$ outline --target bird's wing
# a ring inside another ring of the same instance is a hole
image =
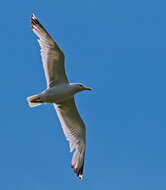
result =
[[[85,148],[85,144],[86,128],[84,123],[80,116],[80,115],[75,104],[74,98],[72,98],[58,105],[54,104],[55,108],[61,124],[62,126],[63,131],[66,137],[69,142],[70,146],[70,150],[71,152],[75,149],[72,160],[72,167],[79,178],[82,179],[83,173],[84,162]]]
[[[34,15],[32,15],[31,19],[31,23],[33,32],[37,35],[39,39],[38,41],[40,45],[41,49],[41,55],[44,69],[47,83],[48,88],[49,87],[51,87],[57,84],[64,83],[68,83],[68,81],[67,77],[65,73],[64,62],[64,55],[63,53],[56,43],[48,33],[45,29],[40,23]]]

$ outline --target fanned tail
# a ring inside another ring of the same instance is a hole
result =
[[[42,102],[40,98],[40,94],[36,95],[34,95],[27,98],[28,103],[30,107],[35,107],[41,104],[42,104]]]

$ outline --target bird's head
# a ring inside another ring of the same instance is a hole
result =
[[[76,92],[78,92],[86,90],[92,90],[92,88],[87,87],[82,84],[78,83],[74,84],[72,84],[72,85]]]

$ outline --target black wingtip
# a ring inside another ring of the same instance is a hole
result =
[[[79,168],[74,168],[74,165],[71,166],[76,174],[79,178],[81,181],[83,177],[83,170],[84,164]]]
[[[33,14],[32,13],[31,20],[31,25],[33,30],[33,26],[39,24],[40,24],[35,15]]]
[[[36,24],[37,25],[43,29],[44,30],[45,30],[38,20],[34,14],[32,14],[31,19],[31,24],[32,30]],[[45,32],[47,32],[46,30]]]

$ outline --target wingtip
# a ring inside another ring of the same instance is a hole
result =
[[[39,24],[39,22],[34,14],[35,13],[32,13],[31,20],[31,25],[32,29],[33,29],[35,25]]]
[[[34,13],[32,13],[31,19],[36,19],[36,17]]]
[[[83,180],[83,175],[80,175],[78,176],[80,180]]]
[[[81,181],[83,178],[83,166],[80,168],[75,168],[73,164],[72,166],[71,166],[76,174]]]

